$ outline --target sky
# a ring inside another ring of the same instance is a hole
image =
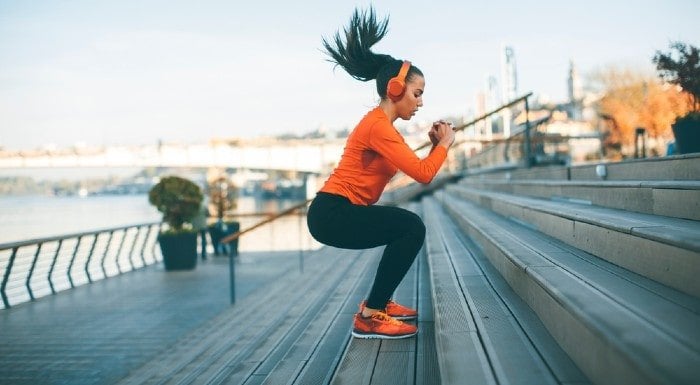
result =
[[[515,49],[519,95],[529,92],[564,101],[570,59],[583,76],[610,66],[638,68],[653,73],[651,59],[657,50],[668,50],[669,42],[678,40],[700,46],[700,2],[695,0],[575,1],[430,1],[396,0],[367,2],[338,0],[286,1],[71,0],[0,0],[0,148],[13,150],[39,148],[50,144],[60,147],[76,145],[137,145],[164,142],[205,143],[211,139],[306,133],[321,128],[332,130],[351,128],[378,102],[374,83],[357,81],[327,61],[320,42],[346,25],[355,7],[373,6],[381,17],[389,16],[389,33],[373,50],[411,61],[425,73],[424,106],[410,122],[418,123],[467,114],[474,105],[475,94],[484,87],[488,74],[500,77],[500,49],[505,43]]]

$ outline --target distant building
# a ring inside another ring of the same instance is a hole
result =
[[[517,71],[514,50],[511,46],[504,45],[501,54],[501,68],[502,96],[501,100],[504,104],[511,101],[517,97]]]
[[[501,92],[501,101],[503,105],[511,101],[517,97],[517,72],[514,49],[508,45],[503,45],[501,52],[501,81],[502,85]],[[501,114],[503,133],[503,137],[509,137],[511,134],[511,129],[512,113],[511,109],[504,109]]]
[[[501,105],[499,96],[498,83],[497,78],[492,75],[487,75],[485,87],[485,109],[487,113],[497,108]],[[493,134],[498,134],[502,133],[500,119],[498,115],[493,115],[487,119],[486,133],[489,138],[493,136]]]
[[[571,118],[575,120],[582,120],[582,109],[583,93],[580,78],[572,60],[570,62],[567,84],[569,109],[568,110]]]

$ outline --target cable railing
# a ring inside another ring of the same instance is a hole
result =
[[[2,275],[0,287],[3,309],[85,284],[131,271],[159,262],[162,258],[157,247],[157,238],[161,225],[160,221],[134,225],[10,243],[0,244],[0,271]]]

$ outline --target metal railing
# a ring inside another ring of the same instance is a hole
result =
[[[307,207],[313,199],[308,199],[283,210],[278,213],[269,215],[263,220],[253,225],[223,238],[220,242],[226,244],[238,239],[242,236],[281,218],[292,214],[299,213],[300,219],[300,229],[303,225],[302,222],[306,215],[306,211]],[[228,254],[229,262],[230,299],[231,304],[234,304],[236,296],[235,291],[235,266],[234,259],[237,255],[232,247],[228,247],[229,255]],[[304,259],[304,253],[303,242],[300,241],[299,256],[299,262],[300,272],[303,273]]]
[[[0,292],[3,308],[7,309],[14,305],[29,301],[64,290],[144,267],[163,260],[156,246],[161,224],[159,221],[128,226],[4,244],[0,245],[0,270],[2,277],[0,284]]]

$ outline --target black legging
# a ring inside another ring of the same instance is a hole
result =
[[[374,309],[383,309],[410,267],[422,245],[425,237],[425,227],[420,217],[409,211],[395,207],[354,205],[345,197],[327,193],[319,192],[309,207],[307,221],[310,232],[317,241],[330,246],[347,249],[365,249],[386,245],[376,273],[375,278],[366,306]]]

